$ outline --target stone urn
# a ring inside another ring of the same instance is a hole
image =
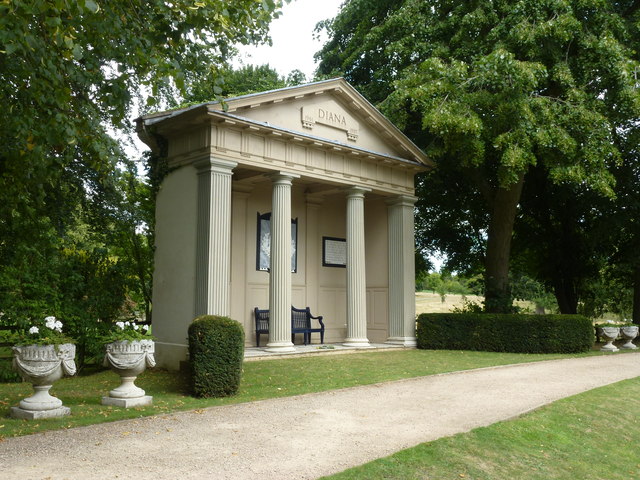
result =
[[[634,349],[639,348],[631,342],[638,336],[639,330],[639,326],[622,326],[620,329],[620,333],[625,341],[621,348],[630,349]]]
[[[619,350],[613,343],[619,335],[620,331],[620,327],[615,327],[598,327],[598,335],[604,339],[606,343],[601,348],[602,351],[608,351],[615,352]]]
[[[126,408],[150,405],[153,397],[145,395],[145,391],[134,384],[135,380],[146,368],[155,366],[154,349],[154,342],[150,340],[141,340],[131,341],[125,340],[110,343],[106,345],[106,351],[104,359],[104,366],[108,366],[121,377],[121,385],[109,392],[109,396],[102,398],[102,405],[112,405]]]
[[[37,419],[61,417],[70,414],[70,409],[62,405],[61,400],[49,394],[49,390],[54,382],[66,375],[71,377],[76,373],[75,356],[75,344],[62,344],[60,345],[36,345],[14,346],[13,367],[22,377],[26,381],[32,383],[35,393],[30,397],[26,398],[19,403],[19,407],[11,407],[11,414],[14,418],[29,419]]]

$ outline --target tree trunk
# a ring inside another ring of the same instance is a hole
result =
[[[565,279],[559,275],[554,278],[554,292],[558,305],[561,314],[576,314],[578,301],[576,289],[574,287],[572,282]]]
[[[493,200],[492,211],[489,224],[487,244],[485,272],[485,310],[489,313],[507,313],[511,311],[512,303],[508,277],[511,243],[515,219],[524,181],[523,173],[516,182],[508,187],[496,189]]]
[[[633,305],[632,320],[634,324],[640,325],[640,264],[635,266],[633,276],[633,282],[634,286],[633,293]]]

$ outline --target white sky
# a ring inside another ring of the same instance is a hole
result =
[[[274,46],[263,45],[259,46],[240,46],[241,58],[234,63],[237,67],[241,64],[261,65],[267,63],[281,75],[285,76],[293,70],[298,69],[305,73],[310,82],[316,67],[312,56],[321,48],[326,36],[314,42],[313,33],[315,26],[319,21],[335,17],[338,13],[343,0],[292,0],[290,4],[285,4],[282,9],[282,15],[270,24],[270,33]]]

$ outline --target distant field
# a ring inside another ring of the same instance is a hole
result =
[[[484,300],[482,296],[470,295],[463,297],[462,295],[452,294],[446,294],[444,302],[443,302],[439,294],[428,292],[416,292],[416,314],[427,313],[444,313],[451,312],[454,307],[462,308],[465,297],[467,301],[482,304],[483,300]]]
[[[485,297],[474,295],[469,295],[465,296],[456,294],[447,294],[443,303],[440,294],[428,292],[416,292],[415,296],[416,300],[416,314],[427,313],[444,313],[451,312],[454,307],[461,308],[463,307],[464,300],[482,305]],[[515,304],[525,309],[533,310],[534,308],[530,302],[516,301]]]

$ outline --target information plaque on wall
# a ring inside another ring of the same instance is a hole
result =
[[[345,239],[330,237],[323,237],[323,266],[328,267],[337,267],[346,268],[346,241]]]

